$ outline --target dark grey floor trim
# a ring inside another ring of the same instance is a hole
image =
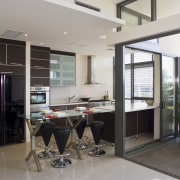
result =
[[[168,173],[159,169],[155,168],[151,166],[146,165],[142,163],[137,162],[128,158],[123,158],[131,162],[133,162],[137,164],[138,164],[151,169],[161,173],[165,174],[169,176],[171,176],[175,178],[180,179],[180,177],[170,173]]]
[[[125,154],[124,159],[126,159],[127,160],[143,166],[151,169],[161,173],[165,174],[169,176],[171,176],[175,178],[180,179],[180,177],[174,174],[172,174],[168,172],[161,170],[151,166],[141,163],[131,159],[132,158],[130,157],[143,152],[154,148],[158,146],[166,143],[174,139],[174,137],[172,137],[163,141],[156,141],[152,143],[147,144],[142,147],[139,148],[126,153]]]

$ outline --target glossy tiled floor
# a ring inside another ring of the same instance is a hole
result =
[[[125,150],[127,150],[127,151],[141,146],[147,143],[153,142],[154,141],[153,134],[147,134],[143,133],[145,134],[141,134],[136,137],[135,136],[128,138],[125,139]]]
[[[51,168],[51,160],[47,163],[42,162],[42,166],[43,172],[37,172],[37,170],[33,159],[31,158],[27,163],[24,159],[29,151],[30,145],[29,143],[21,143],[23,144],[12,145],[0,147],[0,179],[11,180],[59,180],[57,179],[66,180],[111,180],[109,179],[116,180],[174,180],[176,179],[171,177],[150,169],[144,167],[123,159],[114,156],[114,147],[107,143],[106,147],[102,147],[106,150],[106,155],[102,157],[92,157],[87,155],[87,149],[81,152],[83,159],[80,161],[74,153],[70,158],[72,161],[72,165],[67,168]]]

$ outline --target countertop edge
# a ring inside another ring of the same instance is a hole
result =
[[[76,105],[81,104],[88,104],[88,102],[72,102],[70,103],[65,103],[51,104],[49,105],[50,107],[55,106],[70,105],[74,105],[78,104]]]

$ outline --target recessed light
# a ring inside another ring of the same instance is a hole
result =
[[[64,31],[64,35],[67,35],[69,33],[65,32]]]
[[[40,41],[40,45],[43,45],[42,41],[41,43]]]
[[[69,46],[76,46],[76,43],[72,42],[73,43],[68,43]]]
[[[101,39],[106,39],[106,35],[102,35],[98,37]]]
[[[26,37],[29,35],[26,33],[23,35]]]

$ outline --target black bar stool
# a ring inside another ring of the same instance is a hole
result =
[[[62,168],[66,167],[70,165],[71,165],[71,161],[69,159],[65,159],[66,155],[67,156],[71,154],[69,153],[64,154],[64,152],[69,136],[70,132],[70,128],[68,127],[55,127],[54,130],[54,135],[55,139],[60,155],[59,159],[54,160],[51,165],[53,166],[51,167],[59,168],[61,167]]]
[[[82,150],[80,149],[85,149],[89,146],[86,144],[84,144],[82,139],[83,135],[87,122],[87,121],[85,118],[81,120],[79,124],[76,128],[76,130],[79,140],[78,138],[79,143],[77,145],[77,149]]]
[[[90,126],[93,136],[95,143],[95,148],[87,153],[92,156],[100,156],[105,154],[105,151],[101,149],[98,148],[103,145],[98,143],[100,143],[100,141],[101,137],[104,131],[104,122],[100,121],[92,121],[90,124]]]
[[[42,135],[43,141],[45,145],[45,149],[44,151],[39,153],[38,156],[40,158],[50,158],[54,157],[54,152],[50,151],[49,148],[50,141],[52,134],[54,130],[54,123],[50,122],[45,122],[41,125],[40,130],[40,134]]]

